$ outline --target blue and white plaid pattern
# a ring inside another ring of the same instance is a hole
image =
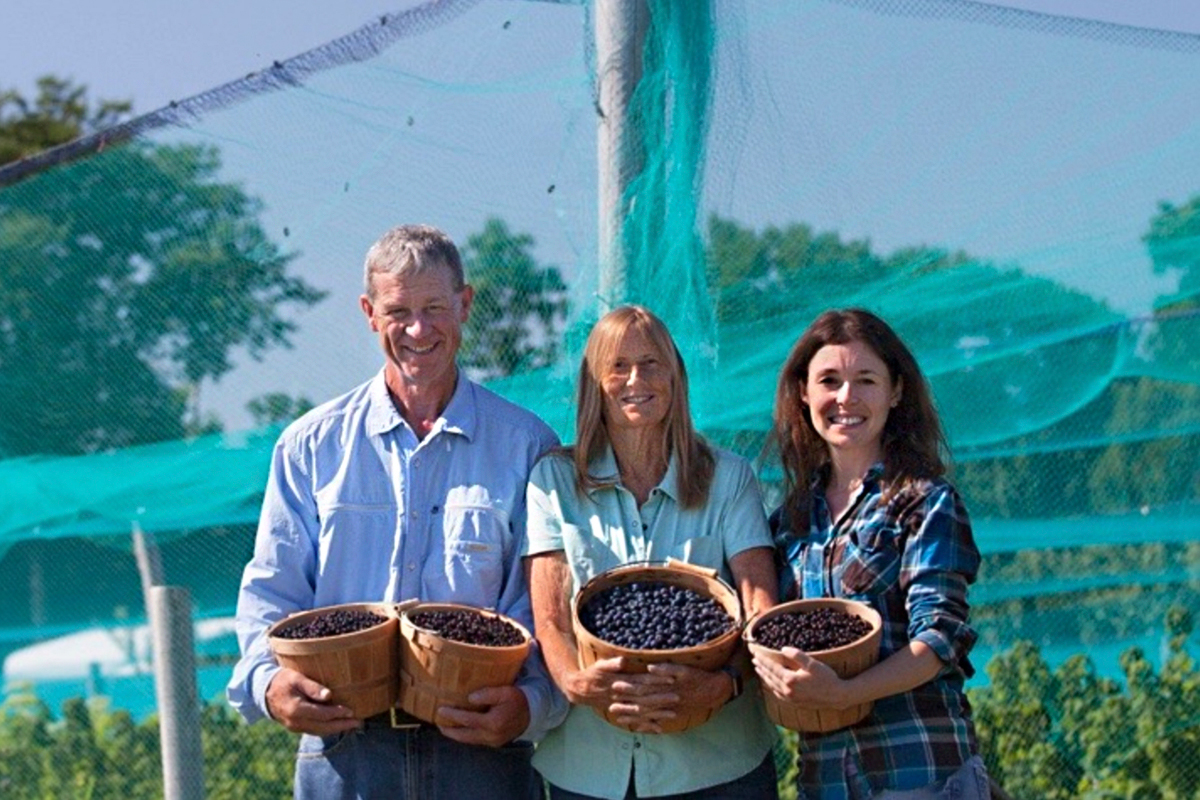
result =
[[[814,479],[808,528],[797,532],[780,509],[770,519],[781,565],[780,601],[808,597],[839,597],[864,601],[876,609],[884,620],[880,661],[916,639],[929,645],[946,664],[939,677],[914,690],[878,700],[867,719],[846,729],[825,734],[801,734],[799,789],[802,797],[818,800],[849,800],[886,789],[901,790],[930,786],[954,772],[977,751],[969,705],[963,691],[963,681],[975,671],[966,657],[978,637],[968,623],[967,586],[974,581],[981,561],[966,511],[957,491],[945,480],[924,480],[898,491],[887,503],[882,503],[882,464],[871,468],[849,508],[835,526],[824,498],[825,474]],[[853,764],[856,786],[849,786],[847,763]]]

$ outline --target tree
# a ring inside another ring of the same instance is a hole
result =
[[[1179,206],[1166,202],[1160,203],[1158,213],[1151,219],[1149,230],[1143,237],[1152,260],[1154,273],[1161,274],[1178,271],[1180,278],[1179,287],[1174,299],[1164,304],[1167,310],[1195,309],[1200,303],[1200,194]]]
[[[274,392],[257,397],[248,402],[247,407],[254,419],[255,425],[260,427],[275,424],[285,424],[297,418],[314,407],[313,401],[304,396],[292,397],[284,393]]]
[[[68,142],[86,134],[110,127],[125,118],[131,110],[131,103],[124,101],[104,101],[94,108],[89,107],[86,96],[86,88],[51,76],[44,76],[37,81],[38,96],[31,102],[14,90],[0,92],[0,166]]]
[[[992,776],[1014,797],[1059,800],[1093,797],[1115,797],[1151,800],[1194,800],[1200,793],[1200,676],[1185,646],[1194,626],[1191,610],[1175,606],[1166,612],[1164,629],[1169,637],[1167,657],[1158,675],[1139,647],[1126,650],[1120,657],[1125,683],[1099,676],[1087,655],[1073,655],[1052,672],[1036,647],[1018,640],[1009,651],[996,656],[987,667],[991,685],[969,691],[982,752]]]
[[[531,253],[534,238],[527,234],[513,234],[501,219],[487,219],[481,232],[468,237],[463,254],[467,279],[475,288],[471,324],[466,327],[460,362],[478,378],[485,380],[548,366],[556,360],[559,350],[559,338],[568,308],[566,286],[557,267],[539,265]]]
[[[708,283],[717,300],[717,318],[722,322],[744,319],[748,312],[759,318],[772,318],[784,313],[809,321],[833,301],[825,291],[830,287],[853,287],[880,281],[889,274],[881,258],[871,252],[869,242],[865,240],[843,242],[835,232],[816,233],[805,223],[792,223],[783,227],[769,226],[758,232],[714,215],[709,218],[708,249]],[[821,287],[823,292],[813,292],[814,287]]]
[[[280,313],[286,305],[312,306],[325,295],[286,271],[295,255],[282,253],[257,222],[262,204],[235,184],[219,182],[220,152],[209,146],[153,144],[135,140],[18,182],[0,191],[0,405],[7,410],[0,422],[0,456],[36,453],[83,453],[181,437],[215,427],[196,413],[198,386],[231,370],[231,350],[242,346],[256,359],[272,346],[288,346],[296,325]],[[0,140],[56,144],[68,129],[78,133],[111,118],[118,106],[109,103],[89,111],[83,89],[44,78],[38,102],[31,105],[7,92],[8,104],[27,111],[25,116],[6,118],[0,128]]]

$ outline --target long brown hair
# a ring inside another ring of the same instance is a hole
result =
[[[599,485],[588,473],[588,464],[610,444],[605,417],[603,378],[612,367],[621,342],[629,331],[638,330],[651,343],[670,372],[671,400],[664,428],[663,453],[677,458],[678,490],[682,506],[690,509],[706,502],[715,469],[715,459],[711,450],[693,427],[688,396],[688,381],[685,365],[665,324],[649,310],[641,306],[627,305],[611,310],[595,324],[588,337],[578,376],[576,427],[576,442],[573,452],[577,488],[582,492]]]
[[[902,390],[898,405],[890,410],[882,435],[884,462],[884,495],[889,497],[912,482],[945,475],[948,448],[929,385],[910,350],[888,324],[875,315],[861,308],[827,310],[815,319],[796,342],[780,372],[775,402],[773,439],[784,471],[784,508],[795,524],[807,526],[810,482],[817,471],[830,461],[828,446],[813,426],[808,408],[801,396],[808,379],[808,367],[814,355],[825,346],[860,342],[871,348],[887,367],[892,382],[901,381]]]

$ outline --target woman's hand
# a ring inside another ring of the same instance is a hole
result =
[[[857,701],[848,697],[847,684],[831,667],[792,647],[786,647],[781,650],[784,657],[780,663],[759,655],[752,657],[755,670],[764,686],[777,696],[812,709],[830,708],[839,709],[855,705]]]
[[[662,682],[641,685],[636,691],[628,692],[619,684],[613,687],[623,695],[608,709],[617,723],[633,727],[635,731],[660,733],[662,722],[699,710],[711,711],[723,705],[733,694],[732,680],[722,672],[710,672],[676,664],[653,664],[648,666],[648,675]]]
[[[616,704],[648,702],[654,705],[662,705],[662,694],[673,695],[670,677],[624,672],[627,667],[624,657],[614,657],[597,661],[589,667],[571,671],[565,676],[563,690],[569,701],[575,704],[588,705],[601,710],[608,709]]]
[[[850,679],[841,679],[831,667],[792,647],[782,648],[782,664],[761,655],[754,655],[753,662],[757,673],[765,686],[777,695],[814,709],[827,708],[840,709],[909,691],[935,678],[944,666],[934,650],[922,641],[914,641]]]

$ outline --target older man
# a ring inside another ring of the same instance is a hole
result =
[[[326,687],[274,662],[265,638],[265,628],[293,611],[349,602],[424,600],[492,607],[533,627],[519,555],[525,534],[524,493],[530,466],[559,440],[539,418],[469,380],[457,367],[456,356],[473,299],[456,246],[443,232],[427,226],[400,226],[386,233],[367,253],[362,309],[386,356],[382,371],[370,381],[304,415],[285,430],[275,447],[253,556],[244,573],[236,614],[242,655],[228,688],[229,702],[250,722],[268,716],[301,736],[294,793],[305,798],[540,798],[540,782],[529,765],[533,742],[564,718],[567,704],[553,688],[535,648],[515,686],[487,687],[470,698],[485,711],[441,708],[438,727],[410,721],[396,728],[393,714],[357,721],[344,706],[332,704]]]

